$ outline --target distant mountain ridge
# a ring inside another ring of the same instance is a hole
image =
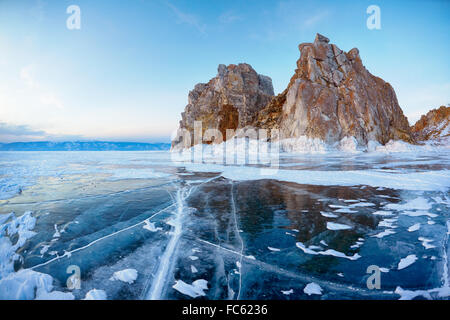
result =
[[[117,142],[95,141],[71,141],[59,142],[42,141],[38,142],[24,142],[4,143],[0,143],[0,151],[161,151],[170,149],[170,143],[150,143],[128,142]]]

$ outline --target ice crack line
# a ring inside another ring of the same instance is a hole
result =
[[[147,293],[145,298],[148,300],[157,300],[161,299],[164,287],[167,282],[167,277],[171,270],[175,260],[174,253],[181,235],[182,231],[182,226],[184,215],[184,201],[189,193],[189,189],[187,193],[185,188],[181,188],[177,190],[176,205],[177,203],[177,210],[175,218],[171,222],[171,224],[174,228],[172,237],[169,242],[160,261],[158,269],[155,276],[155,280],[153,282],[149,292]]]
[[[41,267],[49,264],[62,258],[66,256],[69,256],[74,253],[80,251],[89,247],[93,245],[98,242],[116,235],[125,231],[129,230],[138,226],[142,224],[145,224],[146,221],[150,221],[153,218],[161,213],[166,211],[170,208],[174,206],[177,203],[174,203],[170,205],[155,213],[151,216],[142,221],[135,224],[122,229],[107,235],[97,239],[91,242],[84,246],[75,249],[70,251],[66,251],[65,255],[59,256],[58,256],[43,263],[34,266],[29,269],[33,269]]]
[[[241,245],[240,255],[239,266],[238,264],[239,272],[239,286],[238,293],[236,299],[239,300],[240,298],[242,283],[242,265],[244,246],[243,240],[240,234],[240,229],[239,231],[236,213],[236,206],[234,196],[234,185],[233,181],[230,181],[231,185],[231,196],[232,212],[234,219],[235,229],[236,235],[239,240]]]
[[[444,266],[442,279],[443,281],[443,287],[448,289],[450,285],[449,280],[448,260],[447,252],[448,248],[448,243],[450,232],[450,220],[447,220],[446,224],[447,228],[446,237],[445,237],[443,254]]]
[[[144,294],[145,300],[159,300],[162,298],[164,287],[167,283],[169,274],[171,274],[174,265],[176,261],[175,252],[183,230],[182,228],[185,215],[185,201],[191,194],[195,190],[200,186],[216,179],[218,175],[190,188],[185,187],[177,189],[176,204],[177,209],[175,219],[171,221],[172,226],[174,227],[172,236],[162,256],[155,276],[149,291]]]

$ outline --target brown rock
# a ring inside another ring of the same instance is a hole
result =
[[[254,123],[258,112],[260,110],[270,102],[273,96],[273,90],[272,81],[269,77],[257,74],[253,68],[247,64],[240,64],[231,66],[219,65],[218,70],[218,75],[205,84],[197,84],[194,89],[189,93],[188,104],[182,114],[182,119],[180,122],[178,138],[172,142],[172,148],[183,147],[187,147],[182,142],[180,131],[184,129],[189,131],[193,138],[194,125],[194,121],[202,121],[202,134],[208,129],[218,129],[222,134],[224,140],[226,137],[226,129],[236,129],[243,128]],[[198,144],[191,139],[190,145]],[[222,141],[216,140],[218,143]]]
[[[279,129],[278,139],[302,137],[320,138],[331,145],[346,137],[354,136],[360,145],[366,145],[371,139],[385,145],[390,139],[414,142],[407,118],[403,114],[391,85],[369,73],[363,65],[357,47],[346,53],[333,44],[329,44],[329,39],[317,33],[314,43],[304,43],[299,45],[300,55],[295,72],[286,90],[274,98],[272,82],[269,77],[258,75],[249,64],[229,65],[219,65],[218,75],[206,84],[198,84],[189,94],[189,102],[183,113],[178,136],[182,130],[192,135],[194,128],[194,121],[201,121],[203,133],[208,129],[218,129],[225,140],[226,129],[254,128]],[[171,143],[173,148],[187,147],[202,142],[190,140],[186,145],[178,138]],[[222,142],[219,138],[213,142]]]
[[[392,87],[381,79],[370,74],[363,65],[359,54],[359,50],[355,48],[346,53],[333,44],[329,44],[329,40],[325,37],[318,34],[314,43],[304,43],[299,46],[301,54],[300,58],[297,62],[297,68],[286,90],[265,108],[259,112],[257,125],[280,128],[280,139],[304,136],[319,138],[330,144],[334,143],[347,136],[354,136],[360,145],[366,145],[369,140],[374,140],[384,144],[393,139],[400,139],[413,143],[407,118],[403,114]],[[272,110],[277,106],[278,114]],[[281,107],[280,101],[284,102]]]
[[[450,121],[450,107],[441,106],[440,108],[431,110],[427,114],[422,116],[411,129],[414,137],[417,141],[438,140],[446,139],[450,137],[449,127]]]

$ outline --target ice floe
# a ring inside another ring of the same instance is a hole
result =
[[[292,289],[288,290],[285,291],[281,290],[281,293],[285,295],[289,295],[294,293],[294,290]]]
[[[320,211],[320,214],[325,217],[330,218],[336,218],[339,216],[332,213]]]
[[[137,270],[133,269],[125,269],[115,272],[114,272],[113,276],[109,279],[113,281],[116,280],[117,280],[131,284],[137,279],[138,275],[138,274]]]
[[[360,258],[361,256],[357,253],[352,256],[348,256],[341,252],[337,251],[333,249],[328,249],[324,251],[317,251],[313,250],[313,246],[306,247],[303,243],[297,241],[296,246],[300,249],[304,252],[304,253],[314,255],[321,255],[332,256],[341,258],[345,258],[351,260],[356,260]]]
[[[107,300],[107,295],[105,291],[103,290],[96,289],[92,289],[86,293],[84,300]]]
[[[402,258],[398,264],[398,270],[402,270],[402,269],[406,268],[411,265],[418,260],[417,256],[413,254],[411,255],[406,256],[408,257]]]
[[[172,287],[176,290],[183,294],[191,297],[194,298],[201,296],[205,296],[206,294],[204,291],[208,289],[207,283],[208,283],[206,280],[202,279],[197,279],[199,280],[195,280],[192,284],[188,284],[181,280],[176,280],[174,285]]]
[[[421,225],[420,223],[417,223],[411,226],[407,229],[409,232],[413,232],[419,230]]]
[[[345,230],[352,229],[352,226],[331,222],[327,222],[327,229],[332,230]]]
[[[322,288],[317,284],[313,282],[312,283],[308,283],[303,290],[305,294],[310,295],[321,295],[322,293]]]

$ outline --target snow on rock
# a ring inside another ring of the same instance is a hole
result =
[[[351,136],[352,137],[347,137],[347,136],[340,140],[338,149],[345,152],[358,152],[358,143],[355,137]]]
[[[314,283],[311,283],[307,284],[303,291],[308,295],[321,295],[322,293],[322,288],[317,284],[313,282]]]
[[[3,216],[2,219],[3,224],[0,224],[0,278],[2,278],[14,271],[14,263],[20,256],[15,252],[24,245],[27,240],[37,234],[31,230],[35,228],[36,219],[29,210],[21,216],[17,218],[13,213]],[[13,245],[10,238],[18,236],[18,238],[14,245]]]
[[[41,273],[28,269],[23,269],[17,272],[13,272],[0,280],[0,300],[30,300],[35,299],[37,293],[42,296],[46,293],[50,293],[54,286],[52,285],[53,279],[50,275]]]
[[[114,272],[113,276],[109,279],[113,281],[116,280],[117,280],[131,284],[137,279],[138,274],[137,270],[133,269],[125,269],[120,271]]]
[[[174,285],[172,287],[176,290],[183,294],[191,297],[194,298],[201,296],[205,296],[206,295],[205,290],[208,290],[207,281],[203,279],[200,279],[196,280],[190,285],[181,280],[176,280]]]
[[[95,289],[93,289],[86,293],[84,300],[107,300],[107,295],[105,291],[103,290]]]
[[[398,270],[404,269],[405,268],[413,264],[418,259],[416,255],[409,255],[406,257],[401,259],[399,263],[398,264]]]

